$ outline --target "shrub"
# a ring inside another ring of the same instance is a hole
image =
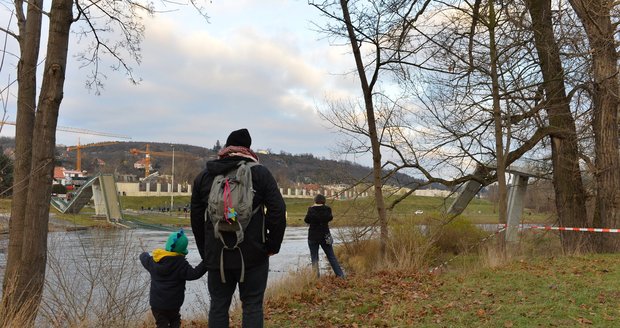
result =
[[[477,227],[469,221],[458,217],[447,224],[434,227],[433,226],[429,226],[431,234],[435,238],[433,243],[439,252],[446,253],[459,254],[468,250],[474,247],[483,239],[488,236],[488,233]]]

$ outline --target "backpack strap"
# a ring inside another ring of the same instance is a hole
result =
[[[220,259],[220,270],[221,282],[225,284],[226,283],[224,267],[224,262],[223,257],[225,248],[221,248]],[[241,262],[241,272],[239,282],[242,283],[244,282],[245,270],[245,266],[243,256],[241,252],[240,248],[236,247],[238,250],[240,254]]]

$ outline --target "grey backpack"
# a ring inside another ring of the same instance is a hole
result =
[[[250,222],[251,218],[261,207],[260,206],[253,210],[252,206],[253,204],[254,191],[252,181],[251,167],[261,164],[251,161],[239,161],[237,168],[226,173],[215,176],[208,199],[208,205],[205,214],[205,220],[210,220],[213,225],[215,238],[219,240],[224,244],[220,256],[220,270],[222,282],[225,283],[223,264],[223,260],[224,250],[232,250],[237,249],[241,252],[238,246],[244,239],[244,232]],[[234,245],[230,246],[225,243],[222,232],[231,232],[236,234],[236,241]],[[243,256],[241,256],[241,263],[242,265],[240,282],[243,282],[244,274],[244,265]],[[263,243],[265,238],[263,228]]]

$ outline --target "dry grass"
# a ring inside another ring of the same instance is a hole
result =
[[[436,262],[442,262],[441,253],[451,253],[465,252],[469,245],[480,239],[481,235],[477,229],[461,229],[463,226],[468,227],[472,225],[459,225],[455,228],[450,225],[429,229],[423,234],[419,226],[410,224],[391,226],[389,238],[386,242],[386,252],[385,257],[381,258],[380,249],[380,242],[377,236],[367,229],[365,234],[360,231],[364,228],[351,229],[348,236],[340,236],[345,242],[336,249],[337,256],[348,271],[358,273],[369,273],[389,268],[397,270],[424,270]]]
[[[25,327],[32,325],[33,318],[32,309],[37,307],[39,304],[39,298],[33,296],[21,305],[4,303],[0,304],[0,313],[2,316],[0,319],[0,328]],[[15,293],[14,287],[16,283],[8,282],[6,286],[5,292],[9,295]]]
[[[291,293],[297,293],[302,291],[315,284],[318,279],[310,267],[304,267],[304,268],[285,276],[278,280],[276,284],[266,289],[265,298],[272,298]]]

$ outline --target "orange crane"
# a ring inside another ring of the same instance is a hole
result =
[[[77,151],[76,156],[76,169],[77,171],[81,171],[81,149],[86,148],[103,146],[115,144],[120,143],[115,141],[111,142],[105,142],[93,143],[81,145],[78,138],[78,145],[74,146],[67,147],[67,152],[75,150]]]
[[[146,143],[146,150],[139,150],[141,149],[132,148],[129,152],[135,155],[141,154],[145,154],[145,177],[148,177],[150,173],[151,156],[155,156],[158,157],[162,156],[169,157],[175,157],[193,159],[200,159],[200,157],[190,154],[186,153],[172,152],[156,152],[150,151],[150,145]]]

